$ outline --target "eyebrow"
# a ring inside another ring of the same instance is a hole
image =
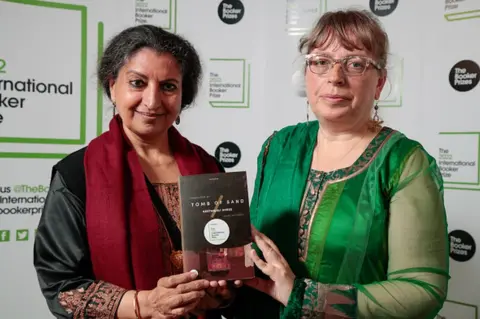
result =
[[[128,69],[127,74],[133,74],[143,78],[148,78],[145,75],[139,72],[133,70],[129,70]]]
[[[143,74],[139,72],[133,70],[129,70],[128,69],[127,74],[134,74],[144,79],[145,79],[148,77]],[[166,79],[159,82],[174,82],[179,83],[179,80],[178,80],[174,78],[170,78]]]
[[[342,58],[345,57],[357,56],[369,58],[368,57],[365,53],[355,51],[355,52],[350,53],[342,57]],[[326,53],[326,52],[313,51],[309,54],[312,55],[323,56],[328,57],[332,57],[333,59],[333,55],[331,54]]]

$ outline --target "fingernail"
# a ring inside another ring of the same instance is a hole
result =
[[[198,271],[195,269],[193,269],[190,271],[193,275],[192,274],[193,278],[196,278],[198,275]]]

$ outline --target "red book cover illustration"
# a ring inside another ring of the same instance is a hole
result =
[[[247,253],[252,242],[248,189],[246,172],[235,172],[181,176],[179,182],[181,210],[183,263],[184,271],[197,270],[202,278],[209,280],[241,280],[254,278],[254,265]]]

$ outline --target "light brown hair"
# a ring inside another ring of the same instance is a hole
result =
[[[388,36],[375,16],[368,11],[364,10],[346,9],[348,10],[331,11],[322,15],[311,31],[300,40],[298,48],[301,53],[309,54],[313,49],[325,47],[336,41],[348,50],[364,50],[372,54],[379,64],[384,68],[386,67],[389,48],[389,41]]]

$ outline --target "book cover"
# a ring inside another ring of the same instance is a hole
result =
[[[254,278],[254,263],[248,255],[249,248],[252,241],[249,200],[246,172],[241,172],[235,172],[181,176],[179,182],[181,210],[183,264],[184,271],[197,270],[202,278],[209,280],[241,280]]]

